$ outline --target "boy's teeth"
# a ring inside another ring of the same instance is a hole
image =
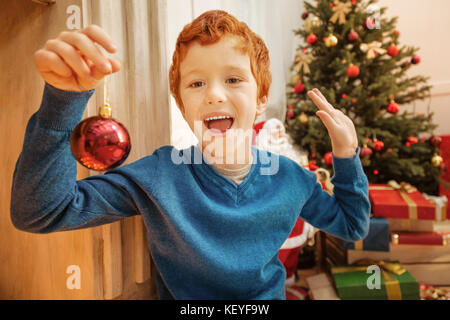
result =
[[[221,119],[232,118],[228,116],[216,116],[214,117],[210,117],[205,119],[206,121],[215,120]]]

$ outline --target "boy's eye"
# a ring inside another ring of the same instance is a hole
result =
[[[202,82],[198,81],[193,83],[189,86],[194,87],[200,87],[195,84],[200,84],[201,86]]]
[[[231,82],[233,84],[237,84],[240,80],[236,78],[231,78],[227,80],[236,80]]]

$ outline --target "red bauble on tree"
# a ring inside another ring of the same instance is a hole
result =
[[[293,119],[295,116],[295,114],[293,110],[288,110],[286,114],[286,117],[289,119]]]
[[[384,147],[384,143],[382,141],[378,140],[377,140],[373,142],[374,149],[377,151],[381,151]]]
[[[333,152],[327,152],[324,156],[324,160],[325,164],[331,166],[333,164],[332,153]]]
[[[388,106],[387,109],[388,112],[392,114],[396,114],[399,110],[400,109],[398,104],[394,101],[392,100]]]
[[[441,144],[442,140],[441,137],[437,136],[436,137],[435,135],[430,138],[430,142],[434,147],[439,148]]]
[[[318,38],[315,34],[311,34],[307,36],[307,43],[311,45],[312,45],[317,42]]]
[[[304,83],[299,82],[301,83],[297,83],[294,88],[294,92],[298,93],[299,94],[303,92],[304,92],[305,88],[303,84]]]
[[[314,171],[318,169],[318,166],[316,165],[316,161],[314,160],[310,161],[309,160],[308,167],[310,171]]]
[[[348,40],[351,41],[355,41],[359,39],[359,35],[356,31],[352,30],[348,35]]]
[[[360,156],[363,157],[369,157],[371,156],[373,152],[371,148],[367,147],[367,145],[364,145],[360,152]]]
[[[413,136],[409,136],[407,140],[410,144],[413,144],[418,143],[418,138]]]
[[[417,55],[415,56],[411,59],[411,63],[414,64],[419,64],[421,60],[420,56]]]
[[[353,78],[358,76],[360,72],[360,70],[358,66],[351,64],[347,69],[347,73],[348,77]]]
[[[389,56],[394,57],[398,55],[399,51],[396,45],[392,44],[388,47],[387,51],[388,55],[391,55]]]

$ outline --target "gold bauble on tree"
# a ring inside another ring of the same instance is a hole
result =
[[[298,119],[301,124],[305,125],[309,122],[309,118],[307,114],[303,112],[298,116],[297,120]]]
[[[328,47],[332,47],[337,45],[338,44],[338,40],[337,37],[332,34],[330,34],[327,38],[325,42],[325,46]]]
[[[443,163],[443,159],[440,155],[436,154],[432,157],[431,161],[434,167],[438,167]]]

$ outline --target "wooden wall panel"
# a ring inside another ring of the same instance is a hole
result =
[[[0,146],[3,151],[0,160],[0,241],[0,299],[92,299],[94,295],[94,288],[99,286],[98,280],[95,276],[94,257],[94,242],[91,230],[82,230],[44,235],[29,234],[15,229],[11,222],[9,212],[12,177],[16,161],[22,148],[26,125],[31,115],[37,111],[40,105],[44,83],[34,66],[33,55],[36,50],[43,46],[46,40],[56,37],[60,31],[66,29],[66,10],[68,5],[81,5],[81,0],[58,0],[55,4],[46,6],[27,0],[16,0],[14,1],[0,1],[0,69],[2,73],[0,80]],[[68,289],[66,285],[67,278],[71,275],[65,272],[70,265],[79,265],[81,278],[81,289]],[[88,176],[88,171],[79,167],[78,179]]]
[[[134,217],[112,224],[89,229],[43,235],[28,234],[15,229],[10,221],[9,206],[12,177],[15,163],[22,147],[25,128],[30,116],[39,109],[44,83],[34,66],[33,53],[49,39],[54,38],[67,27],[68,7],[74,4],[82,8],[82,28],[92,23],[100,25],[109,33],[120,49],[114,56],[122,62],[122,70],[110,77],[111,102],[114,117],[128,128],[132,141],[132,150],[125,164],[132,162],[152,153],[154,149],[170,143],[168,71],[166,67],[165,44],[165,4],[163,0],[101,0],[59,0],[48,6],[38,4],[28,0],[0,1],[0,67],[4,72],[0,84],[0,146],[6,149],[5,156],[0,158],[0,179],[5,182],[0,189],[0,240],[4,244],[0,249],[0,298],[19,299],[151,299],[156,297],[151,258],[149,254],[145,228],[141,217]],[[66,283],[69,276],[66,271],[70,265],[79,266],[81,274],[81,288],[69,290]],[[85,117],[96,115],[99,107],[103,102],[103,88],[99,87],[86,108]],[[88,170],[78,164],[78,179],[101,173]]]

